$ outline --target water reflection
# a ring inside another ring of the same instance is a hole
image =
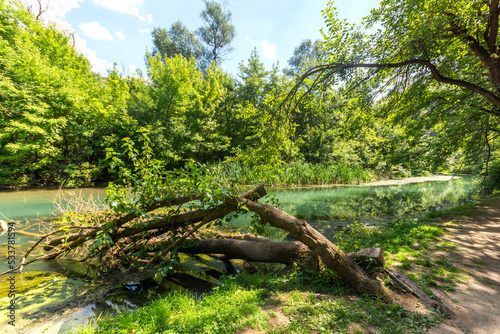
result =
[[[276,195],[286,212],[303,219],[322,220],[340,220],[367,217],[400,216],[420,213],[425,211],[445,209],[465,202],[471,199],[472,194],[476,188],[473,176],[450,181],[432,182],[426,182],[402,185],[383,186],[341,187],[317,189],[276,191]]]
[[[478,178],[472,177],[464,177],[446,181],[438,181],[386,186],[359,186],[299,189],[280,189],[273,191],[275,198],[279,200],[281,208],[290,214],[307,221],[317,228],[325,231],[325,225],[332,229],[336,225],[350,224],[354,221],[367,222],[374,222],[404,216],[414,216],[429,211],[443,210],[466,202],[471,200],[477,188],[474,181]],[[245,215],[231,220],[231,224],[237,227],[242,227],[250,223],[251,219]]]

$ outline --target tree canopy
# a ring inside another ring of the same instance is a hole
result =
[[[201,39],[208,47],[206,58],[211,63],[217,63],[223,60],[225,56],[232,51],[230,44],[236,35],[235,26],[232,24],[231,19],[232,13],[228,10],[223,8],[220,4],[215,1],[204,0],[205,8],[200,15],[204,25],[196,31]]]
[[[491,149],[491,143],[498,137],[500,116],[499,74],[500,62],[498,54],[498,29],[499,1],[442,1],[386,0],[366,18],[360,27],[339,19],[332,0],[323,12],[326,24],[323,47],[324,52],[323,64],[310,69],[302,76],[302,83],[305,78],[313,78],[312,87],[320,85],[340,85],[342,91],[352,96],[365,92],[368,99],[380,106],[380,114],[399,122],[407,122],[408,133],[421,139],[433,137],[434,158],[438,161],[458,150],[479,154],[477,148]]]

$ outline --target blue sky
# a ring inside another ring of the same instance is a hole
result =
[[[107,70],[117,63],[119,70],[132,74],[137,67],[145,72],[144,57],[146,49],[152,49],[151,32],[154,27],[169,28],[171,24],[178,20],[194,32],[203,24],[199,16],[204,7],[203,0],[41,0],[44,8],[48,2],[48,10],[43,15],[44,20],[55,21],[63,28],[75,32],[76,41],[75,45],[91,62],[95,71],[105,75]],[[237,35],[232,45],[234,50],[223,64],[223,68],[234,75],[238,74],[238,64],[243,60],[247,60],[253,48],[257,48],[261,59],[267,69],[271,69],[273,63],[279,62],[280,68],[286,67],[288,59],[292,56],[294,48],[298,46],[302,40],[309,38],[314,40],[322,37],[319,30],[325,25],[320,12],[327,6],[327,0],[220,0],[232,14],[232,21],[236,28]],[[351,22],[360,22],[378,2],[377,0],[339,0],[334,3],[342,18],[346,18]],[[38,0],[23,0],[28,6],[32,5],[32,12],[38,12]]]

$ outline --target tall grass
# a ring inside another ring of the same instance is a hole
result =
[[[225,162],[211,165],[208,167],[213,172],[219,174],[234,181],[239,184],[262,184],[270,186],[287,186],[310,185],[349,184],[368,182],[374,177],[373,173],[359,166],[349,166],[341,164],[312,164],[304,162],[292,162],[276,167],[271,166],[267,168],[262,166],[255,168],[235,162]]]

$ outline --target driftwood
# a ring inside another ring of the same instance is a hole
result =
[[[382,267],[386,264],[383,254],[383,249],[378,247],[376,248],[369,248],[363,249],[357,252],[346,253],[350,257],[354,260],[364,268],[373,267]]]
[[[444,312],[445,312],[452,318],[456,317],[456,314],[454,308],[454,304],[452,300],[448,294],[444,291],[441,289],[434,288],[430,288],[431,292],[432,292],[436,299],[436,301]]]

